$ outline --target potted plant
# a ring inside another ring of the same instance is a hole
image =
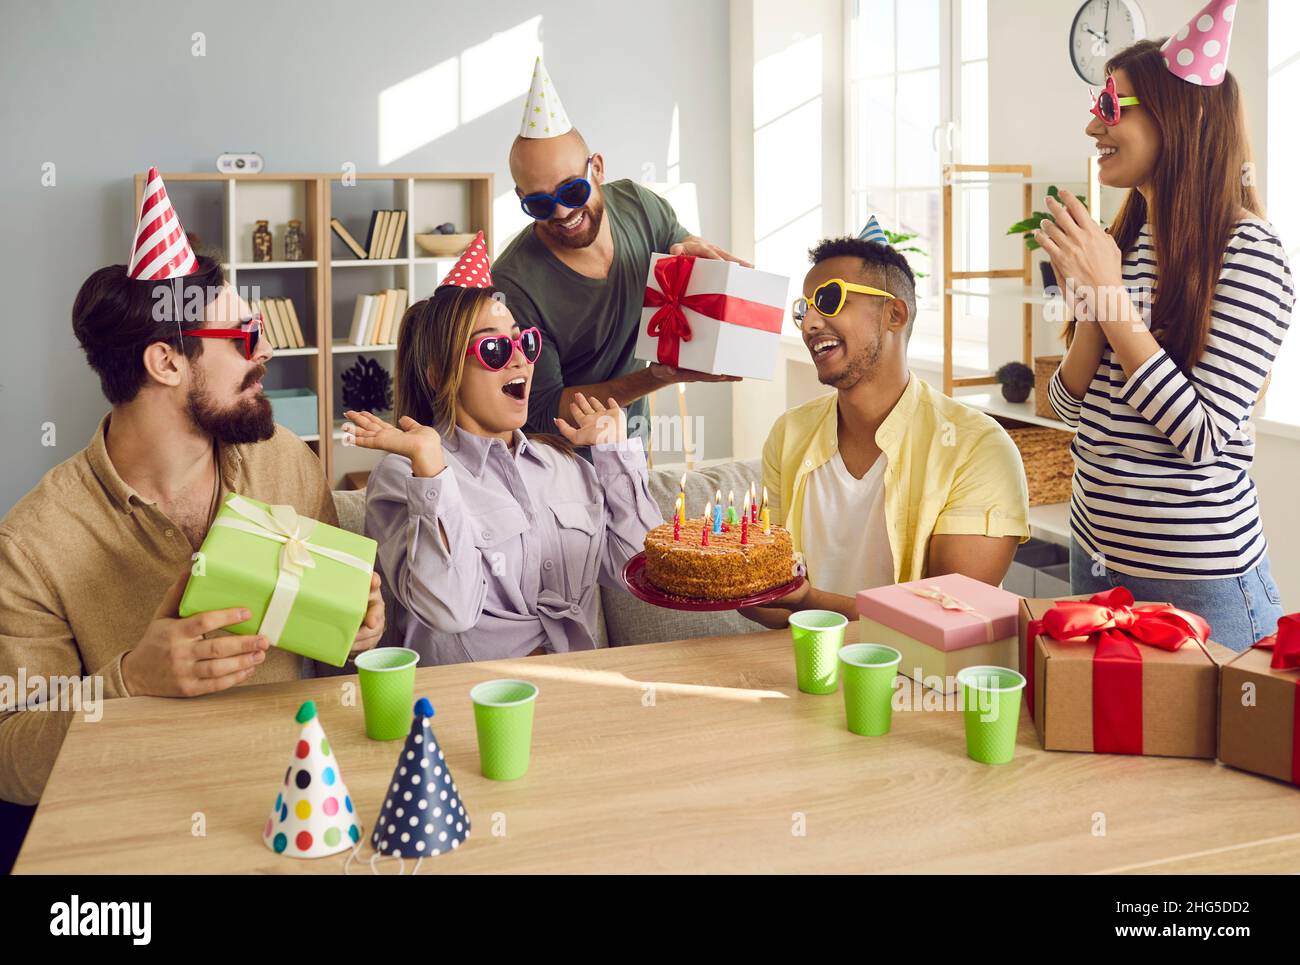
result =
[[[1035,211],[1028,218],[1018,221],[1007,230],[1007,234],[1019,234],[1023,236],[1026,247],[1031,252],[1041,247],[1034,238],[1033,234],[1043,220],[1055,221],[1047,212]],[[1040,262],[1040,271],[1045,291],[1057,286],[1053,268],[1050,261]],[[1056,185],[1050,185],[1047,192],[1048,196],[1060,201],[1059,191]]]
[[[904,233],[894,232],[887,229],[882,229],[888,241],[889,245],[901,254],[913,253],[923,258],[928,258],[928,252],[918,246],[906,244],[917,237],[917,233]],[[916,278],[927,277],[927,273],[913,269],[913,273]]]
[[[1001,366],[995,373],[995,377],[1000,384],[1003,396],[1008,402],[1021,403],[1026,401],[1035,383],[1035,375],[1031,368],[1019,362],[1010,362]]]

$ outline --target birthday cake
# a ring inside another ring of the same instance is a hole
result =
[[[680,528],[680,539],[674,539],[674,524],[670,522],[652,529],[645,537],[645,579],[663,592],[677,597],[708,600],[733,600],[749,597],[792,582],[795,578],[795,560],[789,531],[773,525],[767,534],[760,525],[749,525],[743,534],[740,524],[729,525],[720,532],[709,531],[707,545],[702,544],[703,518],[696,517]]]

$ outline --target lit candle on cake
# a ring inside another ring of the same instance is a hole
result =
[[[678,514],[683,525],[686,519],[685,512],[685,498],[684,489],[686,478],[686,473],[683,473],[679,484],[678,507]]]
[[[674,514],[673,525],[673,536],[674,542],[680,541],[681,527],[681,521],[678,515]]]
[[[758,504],[755,484],[751,481],[749,489],[748,504],[750,508],[751,517],[750,522],[755,525],[758,521]]]
[[[715,502],[711,504],[712,508],[711,512],[713,524],[713,531],[716,535],[721,533],[722,521],[723,516],[720,489],[715,491]]]
[[[703,522],[701,542],[701,546],[709,546],[710,517],[714,515],[711,501],[707,501]]]
[[[769,536],[771,533],[770,520],[768,502],[768,491],[765,485],[763,491],[761,513],[761,521],[764,534]]]
[[[748,491],[744,497],[744,502],[740,518],[741,532],[740,545],[747,545],[749,541],[749,535],[750,513],[751,507]]]
[[[728,497],[728,505],[726,515],[726,522],[730,525],[735,525],[737,522],[737,516],[735,507],[734,490],[730,490]]]

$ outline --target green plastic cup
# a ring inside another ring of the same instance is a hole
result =
[[[901,653],[895,649],[884,645],[862,643],[845,646],[838,651],[839,671],[842,681],[848,731],[865,736],[881,736],[889,733],[892,719],[893,686],[901,660]]]
[[[824,610],[806,610],[793,613],[788,620],[793,640],[798,689],[806,693],[820,695],[835,693],[838,682],[838,663],[837,658],[848,622],[847,618],[840,613]]]
[[[1026,684],[1025,677],[1013,669],[984,665],[965,668],[958,672],[957,679],[961,688],[968,756],[981,763],[998,764],[1010,762],[1014,755],[1020,715],[1021,693]]]
[[[526,681],[511,679],[497,679],[478,684],[469,693],[473,702],[482,774],[489,779],[506,781],[518,779],[527,772],[529,765],[534,713],[538,687]]]
[[[366,733],[370,739],[384,741],[399,739],[406,737],[411,727],[415,669],[419,659],[416,651],[406,648],[380,647],[359,654],[355,660],[361,687]]]

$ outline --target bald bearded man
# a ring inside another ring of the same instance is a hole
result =
[[[628,179],[604,183],[604,157],[591,151],[580,133],[569,124],[539,59],[521,133],[512,146],[509,162],[518,197],[535,222],[515,237],[493,267],[493,278],[522,329],[536,324],[544,333],[542,353],[534,367],[526,431],[553,432],[553,418],[568,417],[576,393],[617,400],[634,417],[645,413],[644,397],[667,384],[697,381],[733,381],[737,379],[635,360],[634,353],[651,253],[665,252],[744,262],[682,228],[669,202],[649,189]],[[544,108],[557,123],[541,134],[529,126]]]

